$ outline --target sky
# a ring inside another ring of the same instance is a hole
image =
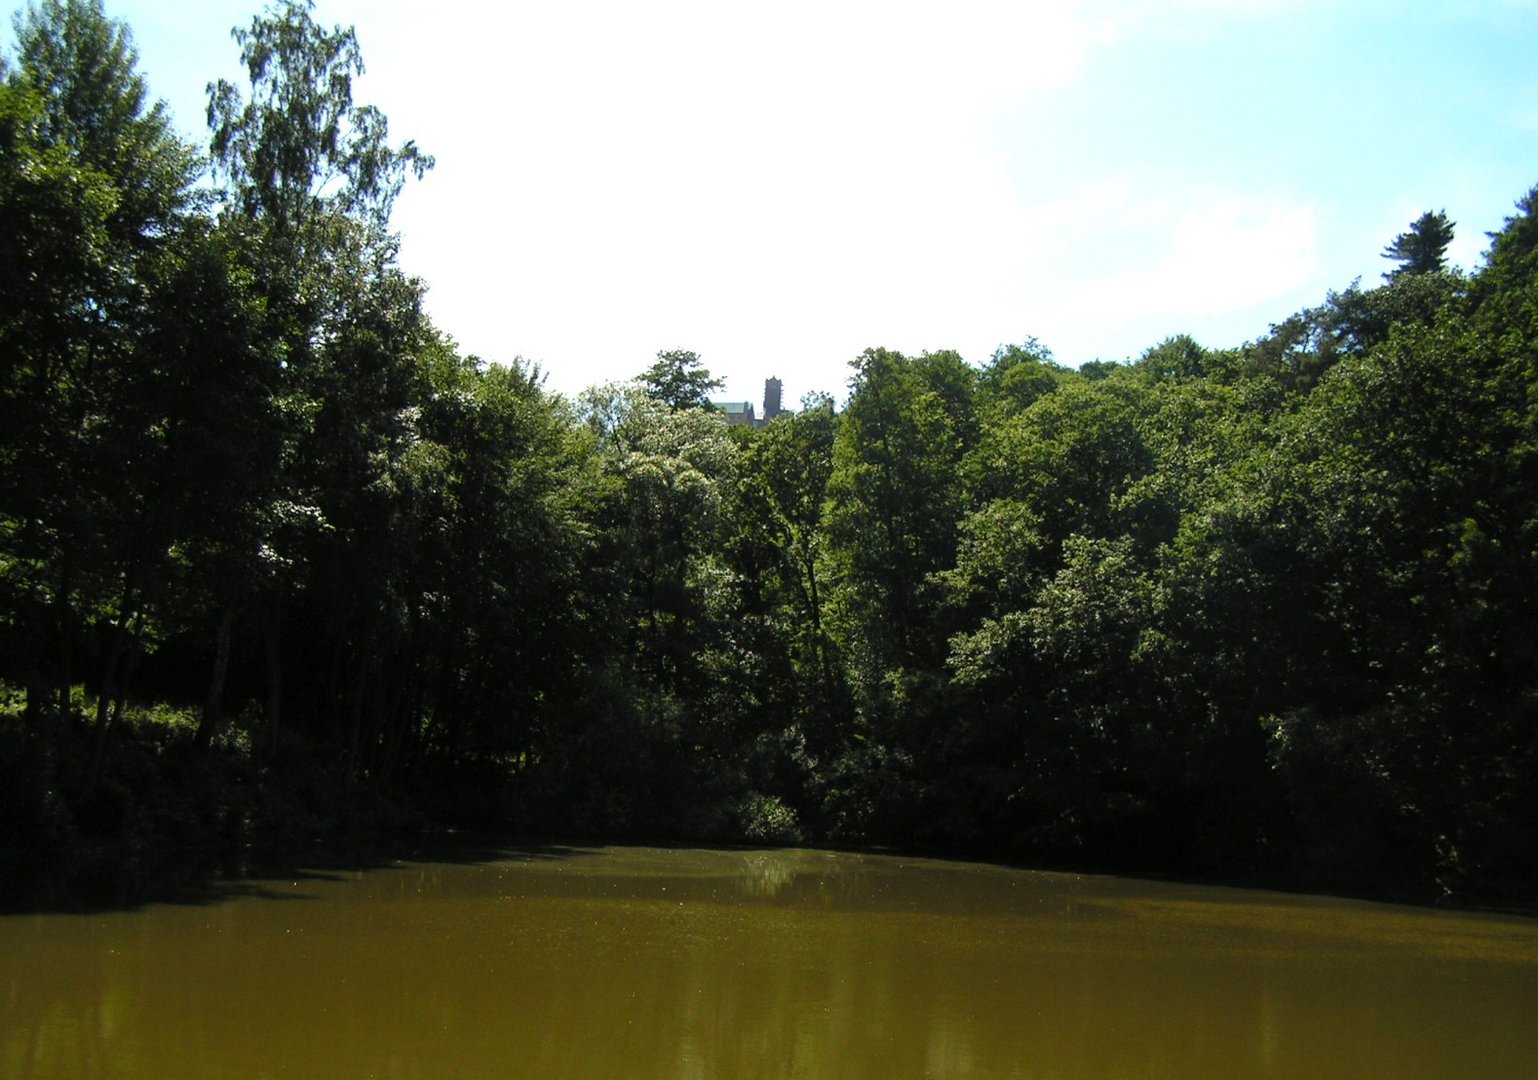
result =
[[[1442,209],[1458,224],[1450,261],[1473,270],[1518,199],[1538,183],[1538,0],[1099,0],[1032,2],[578,0],[316,0],[317,21],[355,26],[368,70],[354,96],[385,111],[393,140],[415,139],[438,163],[396,203],[402,268],[425,281],[431,318],[466,351],[489,361],[533,360],[561,394],[640,374],[661,350],[690,349],[726,384],[718,398],[760,402],[766,377],[782,378],[787,406],[811,391],[846,395],[851,363],[866,347],[956,351],[980,365],[1000,346],[1035,338],[1065,364],[1132,358],[1171,335],[1189,334],[1208,347],[1237,346],[1357,279],[1371,286],[1390,265],[1380,252],[1422,212]],[[105,0],[107,13],[132,27],[143,72],[186,136],[205,142],[206,83],[240,74],[231,26],[250,24],[257,0]]]

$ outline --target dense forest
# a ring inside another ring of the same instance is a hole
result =
[[[1472,274],[1444,268],[1453,222],[1430,212],[1387,245],[1384,281],[1352,285],[1234,349],[1170,338],[1128,362],[1063,366],[1036,340],[1000,348],[980,369],[950,351],[910,356],[875,347],[852,359],[845,404],[817,395],[760,428],[727,425],[710,405],[711,373],[686,350],[638,359],[636,380],[568,398],[548,391],[536,366],[468,357],[423,313],[423,285],[399,266],[391,202],[432,160],[351,95],[362,61],[352,31],[317,25],[305,0],[281,0],[234,35],[248,79],[210,86],[207,147],[184,143],[138,71],[130,33],[94,0],[42,0],[17,16],[15,54],[0,63],[0,876],[14,887],[69,893],[155,877],[188,852],[215,855],[370,830],[475,829],[548,836],[876,845],[1034,862],[1516,905],[1538,900],[1538,192],[1525,195]]]

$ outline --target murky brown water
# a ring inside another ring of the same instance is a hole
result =
[[[1538,921],[1441,913],[1350,902],[850,854],[602,848],[519,854],[477,863],[399,864],[379,870],[271,881],[217,902],[108,914],[0,918],[0,1077],[740,1078],[1069,1077],[1538,1077]]]

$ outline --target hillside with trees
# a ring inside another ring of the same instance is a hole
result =
[[[547,391],[536,366],[469,357],[423,313],[423,285],[399,266],[391,203],[433,160],[351,95],[362,62],[351,30],[317,25],[302,0],[282,0],[235,35],[248,79],[210,86],[208,148],[182,142],[137,69],[130,32],[92,0],[42,0],[17,17],[17,48],[0,70],[0,880],[11,904],[147,890],[192,858],[201,872],[228,855],[373,832],[455,828],[547,836],[887,846],[1031,862],[1529,907],[1538,897],[1538,188],[1522,197],[1472,274],[1445,268],[1454,222],[1430,210],[1387,245],[1384,281],[1352,284],[1235,348],[1171,337],[1126,364],[1063,365],[1037,340],[1002,347],[979,369],[951,351],[909,356],[875,347],[852,359],[846,403],[818,395],[759,429],[727,426],[707,402],[716,380],[693,352],[637,358],[637,379],[568,398]]]

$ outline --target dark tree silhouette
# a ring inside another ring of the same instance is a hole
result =
[[[1427,211],[1411,225],[1409,230],[1400,234],[1384,249],[1383,256],[1401,264],[1383,276],[1390,281],[1405,275],[1433,272],[1445,269],[1445,253],[1454,236],[1455,222],[1450,221],[1444,211],[1433,212]]]

